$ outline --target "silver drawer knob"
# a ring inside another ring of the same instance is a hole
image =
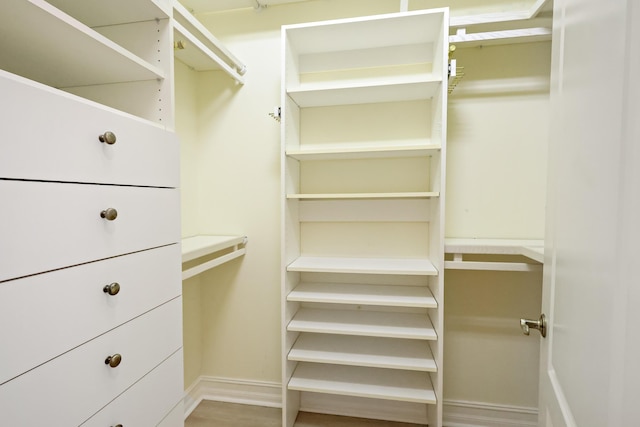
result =
[[[106,220],[112,221],[116,219],[118,214],[116,209],[112,208],[110,208],[103,210],[100,214],[101,218],[108,219]]]
[[[103,292],[113,296],[118,294],[120,290],[120,286],[118,282],[114,282],[110,284],[105,286],[104,285]]]
[[[98,136],[100,137],[99,138],[100,142],[105,143],[109,145],[111,145],[115,144],[116,140],[116,135],[112,132],[108,131],[103,134]]]
[[[108,356],[105,360],[105,364],[109,365],[112,368],[118,367],[122,360],[122,356],[119,354],[115,354],[112,356]]]

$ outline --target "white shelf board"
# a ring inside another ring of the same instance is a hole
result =
[[[293,390],[382,399],[432,404],[436,404],[436,396],[432,388],[428,373],[422,373],[371,368],[304,363],[299,363],[288,384],[288,389]]]
[[[391,274],[414,275],[437,275],[438,271],[429,259],[423,258],[356,258],[301,256],[288,265],[287,271],[308,272],[343,273],[366,274]]]
[[[300,283],[287,297],[288,301],[323,303],[368,305],[381,306],[437,308],[437,303],[427,286],[374,285],[339,283]]]
[[[521,249],[521,254],[540,263],[544,263],[544,246],[523,246],[519,249]]]
[[[439,197],[440,192],[396,192],[392,193],[322,193],[316,194],[312,193],[298,194],[287,194],[287,199],[312,200],[347,199],[423,199]]]
[[[382,368],[435,372],[437,368],[427,341],[385,338],[303,333],[297,339],[288,355],[288,360],[295,361]]]
[[[293,46],[297,55],[341,51],[350,51],[380,47],[409,45],[436,42],[443,30],[445,9],[432,9],[405,13],[396,13],[325,21],[321,22],[287,25],[283,27],[287,34],[289,43]],[[354,37],[354,34],[366,34],[366,37]]]
[[[473,33],[467,33],[460,35],[451,35],[448,43],[458,45],[467,48],[479,46],[485,46],[501,44],[527,43],[545,41],[551,40],[552,36],[552,28],[540,27],[538,28],[527,28],[507,30],[500,30],[487,32]]]
[[[501,239],[485,239],[463,238],[445,238],[445,253],[452,253],[475,254],[505,255],[522,255],[521,247],[531,247],[544,248],[544,240]]]
[[[369,147],[338,147],[307,149],[286,149],[287,156],[303,161],[308,160],[356,159],[381,158],[426,157],[434,155],[441,150],[441,144],[426,144],[422,145],[391,146]]]
[[[541,271],[544,260],[544,240],[500,239],[479,239],[447,238],[445,241],[445,253],[454,254],[454,261],[445,261],[445,269],[452,269],[495,271],[510,271],[533,272]],[[536,262],[535,264],[516,262],[474,261],[467,261],[462,259],[465,254],[503,255],[524,256]]]
[[[208,235],[198,235],[190,237],[184,238],[181,240],[182,245],[182,262],[186,262],[195,259],[226,249],[234,247],[234,246],[246,243],[246,236],[230,236]]]
[[[145,61],[43,0],[5,0],[0,3],[0,49],[3,53],[0,59],[0,68],[5,70],[57,88],[160,79],[165,79],[165,74],[161,69]]]
[[[287,331],[320,333],[329,334],[365,336],[376,337],[399,338],[427,340],[437,340],[437,335],[426,313],[383,312],[359,310],[344,310],[301,308],[294,316],[287,326]]]
[[[49,3],[90,27],[94,27],[148,21],[159,19],[168,19],[170,15],[170,8],[160,4],[162,1],[154,0],[137,1],[125,0],[110,0],[106,2],[102,0],[85,0],[81,1],[73,0],[46,0]],[[166,0],[164,3],[169,4]]]
[[[308,84],[297,87],[287,88],[287,94],[300,107],[312,107],[355,104],[377,103],[428,99],[432,98],[442,83],[442,79],[415,79],[405,81],[375,82],[349,85],[345,84],[333,85],[324,83],[320,84]]]

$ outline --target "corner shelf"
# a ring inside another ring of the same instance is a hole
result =
[[[202,262],[196,265],[189,267],[182,272],[182,280],[185,280],[196,275],[239,257],[246,253],[245,247],[249,239],[245,236],[226,236],[204,235],[198,235],[182,239],[182,261],[183,265],[188,262],[197,260],[203,258]],[[225,251],[212,259],[205,258],[216,254],[216,253]]]
[[[479,270],[498,271],[523,271],[528,272],[541,271],[544,260],[544,240],[494,239],[476,239],[446,238],[445,243],[445,253],[454,255],[454,260],[445,261],[445,269]],[[534,263],[515,262],[469,261],[463,259],[465,254],[482,255],[495,255],[522,256],[531,259]]]

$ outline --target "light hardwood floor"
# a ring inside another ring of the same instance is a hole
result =
[[[185,422],[185,427],[281,427],[281,409],[211,401],[202,401],[190,415]],[[337,416],[300,412],[294,427],[417,427],[422,425]]]

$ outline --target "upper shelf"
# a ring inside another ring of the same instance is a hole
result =
[[[5,0],[0,3],[0,50],[3,54],[0,58],[0,68],[50,86],[59,88],[134,81],[165,79],[165,73],[159,68],[145,61],[44,0]],[[161,12],[157,7],[153,9],[159,17]]]
[[[106,2],[102,0],[85,0],[81,1],[73,0],[46,0],[47,2],[90,27],[97,27],[109,25],[114,25],[169,18],[171,11],[171,6],[172,0],[110,0]]]
[[[437,42],[441,36],[442,32],[445,9],[433,9],[424,11],[414,12],[409,16],[405,13],[382,14],[377,16],[360,17],[325,21],[320,23],[287,25],[283,27],[288,37],[289,42],[297,55],[305,55],[339,51],[349,51],[362,50],[381,47],[424,44]],[[353,34],[366,34],[366,37],[354,37]]]
[[[244,84],[243,76],[247,68],[230,52],[181,4],[174,1],[174,56],[197,71],[222,70],[239,83]]]

